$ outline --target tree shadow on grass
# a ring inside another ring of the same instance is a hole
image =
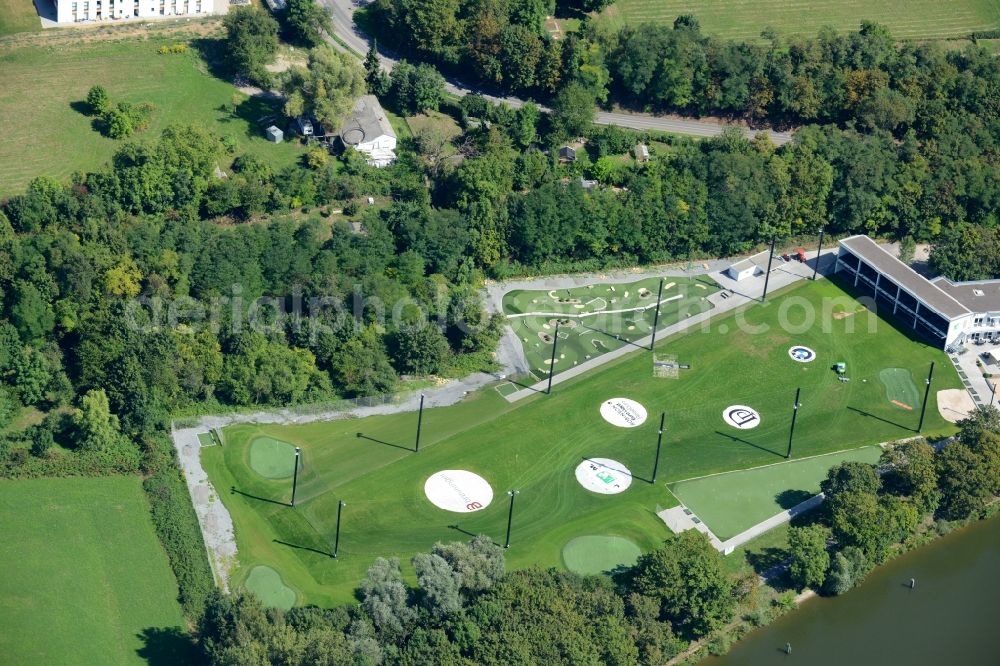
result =
[[[135,635],[143,642],[143,646],[136,650],[137,655],[152,666],[172,666],[178,664],[203,664],[207,663],[204,657],[197,648],[191,637],[179,627],[148,627]]]
[[[729,439],[732,441],[747,445],[770,454],[777,456],[782,459],[786,459],[784,453],[780,453],[749,441],[721,431],[716,430],[715,433]]]
[[[789,489],[780,492],[775,496],[775,500],[782,509],[789,510],[814,496],[814,494],[804,490],[797,490]]]

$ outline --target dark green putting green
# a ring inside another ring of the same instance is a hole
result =
[[[292,444],[266,436],[261,436],[252,441],[249,451],[249,457],[250,467],[256,472],[267,479],[279,479],[291,477],[294,471],[295,457],[295,448]]]
[[[582,575],[599,574],[610,571],[619,566],[633,566],[641,554],[640,548],[633,542],[623,537],[600,535],[588,535],[573,538],[562,548],[562,558],[565,565],[569,570]]]
[[[887,400],[896,407],[903,410],[910,411],[917,407],[920,399],[918,390],[913,380],[910,370],[902,368],[886,368],[879,373],[879,377],[886,389]]]
[[[244,583],[244,587],[255,594],[264,605],[288,610],[293,606],[296,600],[296,594],[293,589],[284,584],[279,574],[270,567],[260,565],[254,567]]]

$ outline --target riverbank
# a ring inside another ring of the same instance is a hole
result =
[[[871,573],[862,585],[839,597],[813,599],[737,644],[728,655],[706,659],[705,666],[758,666],[784,659],[783,647],[790,643],[793,657],[812,666],[822,666],[849,663],[853,666],[880,666],[887,663],[903,663],[918,666],[947,663],[966,664],[993,664],[1000,651],[1000,637],[995,630],[995,620],[1000,614],[1000,517],[996,513],[989,519],[975,521],[894,558]]]
[[[738,666],[770,663],[786,643],[802,643],[802,636],[795,636],[794,623],[791,628],[784,626],[803,613],[823,613],[826,605],[850,598],[854,607],[858,598],[867,598],[872,588],[879,588],[890,578],[901,586],[912,578],[923,579],[930,576],[898,573],[908,565],[907,559],[950,546],[951,541],[981,529],[989,533],[995,548],[995,558],[1000,561],[1000,502],[995,502],[987,509],[985,518],[951,522],[925,520],[920,531],[896,548],[888,560],[873,570],[857,588],[838,597],[824,597],[809,588],[791,598],[783,585],[783,571],[762,584],[763,596],[771,600],[770,612],[765,615],[746,613],[722,629],[691,644],[688,649],[667,662],[667,666],[680,666],[698,663],[714,666]],[[846,662],[839,651],[834,651],[837,665]],[[994,582],[1000,585],[998,568],[991,570]],[[899,663],[943,663],[939,661],[916,662],[903,660]],[[812,611],[813,604],[819,604],[823,610]],[[835,639],[840,646],[845,638],[839,635]],[[873,665],[888,663],[884,660],[869,662]],[[753,655],[753,660],[746,661],[747,655]],[[810,665],[821,663],[810,659]],[[864,602],[871,605],[875,600]]]

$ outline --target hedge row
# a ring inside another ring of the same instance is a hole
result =
[[[179,600],[187,617],[196,624],[204,610],[206,599],[215,586],[199,524],[185,483],[181,475],[169,436],[158,432],[146,441],[146,470],[149,475],[143,484],[149,502],[151,515],[157,534],[167,554],[179,587]]]

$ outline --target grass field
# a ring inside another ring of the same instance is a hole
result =
[[[41,22],[32,0],[0,0],[0,36],[24,32],[41,31]]]
[[[0,480],[0,565],[3,571],[0,582],[0,661],[10,664],[87,664],[188,663],[193,655],[182,629],[184,622],[178,602],[176,583],[153,527],[139,477]]]
[[[719,539],[725,541],[780,512],[789,509],[819,492],[819,483],[825,476],[828,469],[838,463],[849,460],[875,463],[881,454],[880,447],[864,447],[856,449],[798,460],[682,481],[669,486],[674,495],[712,530]]]
[[[731,39],[757,39],[765,28],[772,28],[780,34],[814,35],[825,25],[842,31],[857,30],[862,20],[872,20],[886,25],[895,37],[919,39],[966,36],[971,32],[1000,28],[1000,4],[995,0],[954,0],[947,2],[931,0],[815,0],[808,2],[790,2],[786,0],[618,0],[602,14],[602,19],[613,24],[651,22],[671,24],[678,15],[692,14],[698,18],[703,32]]]
[[[49,48],[37,46],[0,48],[0,124],[6,131],[0,146],[0,196],[20,193],[31,178],[44,174],[65,181],[75,171],[94,170],[107,162],[121,142],[106,138],[92,128],[92,118],[82,113],[82,103],[91,85],[105,85],[113,99],[136,103],[149,102],[155,106],[149,128],[134,138],[155,138],[168,125],[179,123],[197,124],[237,140],[240,152],[254,153],[277,169],[296,162],[303,150],[293,141],[276,145],[265,141],[256,120],[269,116],[281,117],[273,106],[260,100],[243,98],[235,117],[231,113],[232,97],[238,91],[231,84],[208,74],[201,58],[191,49],[185,54],[159,55],[155,50],[167,41],[133,39],[119,42],[98,42]]]
[[[556,374],[587,360],[624,346],[649,335],[652,331],[659,283],[659,278],[650,278],[640,281],[614,285],[598,284],[568,289],[542,290],[515,290],[503,295],[503,310],[509,323],[520,340],[535,379],[547,378],[551,365],[556,320],[560,323],[559,340],[555,364]],[[697,314],[713,307],[706,297],[718,291],[718,285],[709,278],[670,277],[665,279],[660,312],[659,329],[674,323],[687,316]]]
[[[645,551],[655,547],[668,533],[655,511],[677,504],[666,484],[698,476],[784,461],[792,400],[797,386],[803,389],[793,458],[802,458],[914,435],[919,414],[902,412],[888,402],[878,375],[883,367],[907,368],[918,377],[932,360],[939,362],[934,389],[960,387],[959,379],[941,351],[912,340],[881,319],[869,330],[867,314],[825,319],[792,335],[777,326],[782,315],[798,326],[797,307],[854,312],[860,307],[835,284],[827,280],[799,285],[776,295],[767,303],[713,321],[711,326],[662,340],[658,347],[690,361],[692,368],[675,379],[653,378],[651,353],[638,351],[557,386],[550,396],[541,395],[510,405],[495,391],[480,391],[454,407],[426,410],[420,454],[412,454],[416,417],[414,413],[292,426],[240,425],[225,429],[225,447],[202,448],[202,460],[235,522],[240,566],[234,578],[237,585],[255,565],[271,566],[297,594],[298,603],[328,604],[348,599],[374,557],[396,555],[404,560],[438,540],[449,541],[484,532],[502,543],[507,517],[506,489],[519,489],[508,566],[563,566],[561,550],[573,537],[606,535],[627,538]],[[474,513],[454,514],[433,507],[423,495],[424,482],[433,472],[459,468],[479,474],[493,486],[494,502]],[[297,508],[289,508],[290,480],[270,480],[252,471],[249,464],[250,443],[260,435],[282,440],[303,448]],[[581,488],[573,470],[586,457],[608,457],[627,466],[636,477],[626,492],[603,496]],[[603,402],[619,395],[644,404],[650,418],[636,428],[618,428],[602,419],[599,409]],[[760,413],[759,427],[739,431],[723,423],[722,411],[732,404],[750,405]],[[666,410],[667,423],[657,485],[649,484],[660,412]],[[932,392],[924,433],[952,432],[953,428],[938,415]],[[346,501],[339,560],[330,557],[339,500]],[[787,356],[792,344],[809,345],[818,355],[814,363],[797,363]],[[830,367],[835,361],[847,361],[851,381],[839,382]],[[799,490],[803,480],[796,478],[786,490]]]

